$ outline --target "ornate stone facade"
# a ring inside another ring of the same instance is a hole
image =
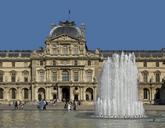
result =
[[[48,101],[52,101],[56,99],[59,101],[72,100],[91,101],[95,101],[97,97],[99,85],[98,79],[102,68],[103,60],[110,56],[114,53],[121,53],[122,51],[108,51],[96,49],[95,51],[90,50],[87,48],[85,34],[85,29],[84,25],[77,27],[74,22],[68,21],[58,23],[60,24],[53,26],[45,42],[45,47],[38,50],[30,51],[0,51],[0,103],[9,103],[18,100],[26,102],[32,102],[40,100],[44,98]],[[163,86],[164,82],[163,81],[165,74],[165,62],[164,49],[160,50],[150,51],[124,51],[126,53],[130,52],[134,52],[137,58],[137,64],[139,72],[139,98],[146,103],[156,103],[162,101],[165,93]]]

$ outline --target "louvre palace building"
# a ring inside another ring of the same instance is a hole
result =
[[[102,69],[103,61],[107,59],[108,56],[112,56],[113,53],[117,53],[119,54],[123,51],[119,50],[103,50],[99,49],[93,50],[88,49],[87,44],[86,46],[85,28],[84,24],[77,26],[74,21],[60,21],[58,25],[52,26],[50,32],[45,40],[45,43],[43,48],[36,50],[0,50],[0,103],[7,104],[16,100],[24,102],[36,102],[42,99],[46,99],[47,101],[51,101],[56,100],[60,102],[68,100],[78,100],[89,103],[94,102],[97,98],[99,86],[99,77]],[[134,52],[139,73],[138,75],[139,79],[138,78],[139,99],[147,104],[156,104],[164,102],[165,96],[165,49],[161,48],[163,49],[157,50],[124,50],[125,54]]]

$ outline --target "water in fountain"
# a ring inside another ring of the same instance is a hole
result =
[[[121,55],[115,54],[110,58],[110,57],[105,61],[104,61],[102,73],[100,79],[100,89],[99,96],[96,103],[95,114],[100,117],[107,118],[140,118],[144,117],[144,111],[143,104],[142,102],[138,100],[138,89],[137,85],[138,85],[137,81],[138,77],[138,72],[135,60],[135,55],[131,53],[127,55],[123,53]]]

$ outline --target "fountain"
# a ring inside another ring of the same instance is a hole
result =
[[[135,54],[131,53],[127,55],[123,53],[120,54],[122,55],[115,54],[114,53],[110,59],[110,57],[105,61],[104,61],[102,73],[100,79],[100,87],[99,96],[95,105],[95,112],[96,116],[103,118],[143,118],[144,116],[144,111],[143,104],[142,102],[138,100],[138,90],[137,85],[138,85],[137,81],[138,77],[138,72],[135,60]]]

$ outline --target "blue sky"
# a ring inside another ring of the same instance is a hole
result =
[[[68,19],[68,10],[71,9],[71,19],[75,21],[78,26],[81,22],[86,24],[87,45],[89,49],[94,49],[98,48],[108,50],[115,50],[119,49],[122,50],[126,49],[139,50],[156,50],[165,47],[165,0],[100,0],[0,0],[0,50],[29,49],[36,49],[42,46],[44,46],[44,42],[51,28],[52,23],[57,23],[61,20]]]

